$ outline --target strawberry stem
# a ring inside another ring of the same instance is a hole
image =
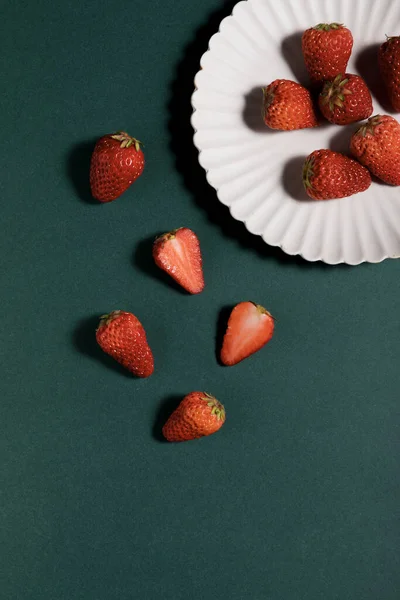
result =
[[[212,407],[211,414],[215,415],[218,420],[225,420],[225,411],[224,407],[216,398],[211,395],[207,393],[204,393],[204,398],[203,396],[202,400],[206,401],[208,405],[211,409]]]
[[[135,138],[131,137],[128,133],[121,131],[120,131],[115,134],[111,135],[111,138],[121,142],[120,147],[123,148],[128,148],[134,145],[137,152],[140,150],[140,146],[144,146],[142,145],[144,144]]]
[[[372,117],[356,131],[355,135],[359,135],[363,137],[367,137],[367,134],[374,135],[375,131],[375,129],[381,122],[381,115],[376,115]]]
[[[326,31],[328,32],[332,30],[337,30],[344,27],[344,25],[340,23],[331,23],[329,24],[325,23],[321,23],[312,28],[315,30],[322,31]]]
[[[271,85],[268,86],[263,88],[262,89],[263,94],[264,98],[264,101],[262,107],[262,116],[265,121],[266,117],[268,109],[273,102],[275,94],[275,89],[276,88]]]
[[[333,81],[329,81],[325,83],[321,95],[323,104],[329,104],[329,108],[332,113],[336,106],[342,109],[346,94],[347,96],[353,93],[349,90],[343,88],[348,82],[350,80],[341,74],[338,74]]]
[[[112,313],[102,315],[100,318],[100,322],[98,328],[99,329],[100,327],[109,325],[113,320],[119,317],[122,312],[121,310],[118,310],[114,311],[110,312]]]
[[[272,318],[274,318],[263,306],[251,301],[251,302],[256,308],[260,313],[268,316]]]
[[[178,228],[170,231],[157,237],[156,236],[155,242],[162,241],[168,241],[173,239],[176,237],[176,233],[183,228]]]
[[[313,177],[314,173],[313,171],[314,163],[314,158],[310,158],[305,161],[303,168],[303,172],[302,175],[303,179],[303,183],[306,189],[312,189],[312,185],[310,181],[311,177]]]
[[[275,88],[270,85],[262,89],[264,96],[264,106],[267,110],[272,103],[274,99],[274,94]]]

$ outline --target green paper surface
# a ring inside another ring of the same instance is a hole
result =
[[[2,307],[0,421],[0,599],[11,600],[396,600],[400,597],[399,454],[399,260],[356,267],[330,267],[288,257],[247,233],[243,225],[234,222],[206,182],[192,144],[190,97],[201,54],[234,4],[208,0],[86,1],[2,2],[2,95],[1,99],[2,229],[0,244]],[[144,142],[147,165],[143,176],[117,201],[103,206],[89,198],[88,167],[95,138],[122,128]],[[134,312],[145,326],[155,357],[155,374],[147,380],[134,380],[97,348],[94,335],[99,316],[116,308]],[[244,299],[263,304],[276,318],[276,335],[265,349],[233,368],[224,368],[216,361],[216,349],[229,307]],[[182,225],[196,230],[202,245],[206,286],[204,293],[193,298],[180,290],[152,265],[151,248],[154,236]],[[215,436],[183,444],[167,444],[160,437],[161,426],[181,398],[194,389],[214,394],[226,406],[227,422]]]

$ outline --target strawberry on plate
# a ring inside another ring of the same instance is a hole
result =
[[[273,82],[263,89],[263,116],[265,124],[272,129],[283,130],[293,130],[318,126],[318,124],[310,92],[298,83],[289,80],[279,79]]]
[[[154,361],[151,349],[148,344],[145,331],[138,318],[131,313],[118,310],[102,316],[96,334],[97,342],[104,352],[108,354],[133,374],[138,377],[145,378],[150,376],[154,370]]]
[[[345,73],[347,74],[338,74],[333,80],[325,82],[324,86],[319,96],[319,105],[321,112],[328,121],[335,124],[344,125],[363,120],[371,116],[373,111],[372,97],[366,84],[362,78],[356,75]]]
[[[118,133],[106,135],[99,139],[95,146],[91,159],[90,174],[90,184],[93,197],[102,202],[110,202],[122,195],[143,172],[145,163],[143,153],[141,149],[141,142],[130,136],[125,132],[116,132]]]
[[[340,153],[324,149],[314,151],[309,155],[305,162],[303,169],[303,182],[306,192],[312,199],[323,200],[347,197],[366,190],[371,184],[371,176],[368,170],[356,161]]]
[[[197,294],[203,291],[204,287],[204,279],[202,265],[202,259],[199,240],[195,233],[188,228],[183,227],[164,234],[158,237],[155,241],[153,247],[153,258],[158,267],[166,272],[181,286],[187,291],[192,294]]]
[[[350,148],[354,156],[377,177],[388,184],[396,186],[400,185],[400,123],[392,117],[387,115],[376,115],[368,120],[368,122],[364,124],[352,135]]]
[[[234,307],[229,318],[226,332],[224,336],[220,357],[223,364],[229,366],[235,365],[259,350],[271,340],[274,330],[274,319],[270,313],[263,307],[250,301],[246,301],[238,304]]]
[[[400,112],[400,36],[395,37],[388,37],[387,41],[380,47],[378,55],[378,61],[380,72],[389,96],[390,101],[394,109],[398,112]]]
[[[204,392],[196,392],[188,393],[166,422],[162,430],[164,437],[171,442],[178,442],[187,441],[211,435],[219,430],[223,425],[225,421],[225,410],[223,405],[212,396]]]
[[[321,83],[328,80],[332,80],[337,74],[346,72],[347,66],[351,53],[353,45],[353,37],[351,31],[342,24],[336,23],[321,23],[305,31],[302,38],[302,47],[305,63],[311,79],[312,83]]]

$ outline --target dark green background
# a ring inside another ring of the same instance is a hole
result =
[[[2,230],[0,241],[2,301],[0,437],[1,494],[0,498],[1,600],[396,600],[400,597],[399,456],[399,262],[335,268],[287,257],[249,234],[220,205],[197,164],[189,121],[193,78],[210,36],[233,5],[216,0],[78,1],[2,1],[2,96],[1,100]],[[121,127],[145,142],[147,165],[144,176],[118,201],[104,206],[91,201],[88,189],[88,163],[95,138]],[[215,359],[216,335],[226,307],[247,298],[265,305],[277,317],[276,336],[266,349],[234,368],[222,368]],[[149,380],[134,380],[98,350],[93,337],[99,314],[115,309],[131,310],[142,320],[155,355],[156,372]],[[202,243],[206,282],[205,293],[192,298],[182,293],[152,266],[151,243],[156,234],[182,225],[195,229]],[[217,435],[195,442],[173,445],[160,441],[161,423],[183,395],[197,388],[214,393],[227,407],[227,423]]]

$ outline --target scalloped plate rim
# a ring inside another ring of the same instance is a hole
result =
[[[219,194],[219,187],[212,185],[209,181],[208,177],[209,169],[205,168],[201,163],[201,155],[203,150],[196,141],[196,134],[199,132],[193,122],[194,115],[197,111],[195,104],[195,99],[199,88],[197,87],[196,82],[197,76],[203,71],[202,64],[205,56],[212,51],[211,45],[211,40],[217,36],[221,35],[221,28],[225,22],[235,16],[235,11],[239,5],[245,5],[252,0],[239,0],[233,8],[231,13],[222,19],[216,32],[209,38],[207,50],[202,55],[199,62],[199,69],[196,73],[194,79],[194,90],[191,96],[192,115],[190,121],[194,131],[193,138],[193,142],[198,152],[198,161],[201,168],[205,171],[207,182],[216,192],[219,201],[228,208],[231,218],[239,222],[243,223],[247,230],[253,235],[262,239],[269,246],[281,249],[286,255],[294,257],[299,256],[308,262],[314,263],[318,262],[322,262],[327,265],[332,266],[342,265],[357,266],[365,263],[370,264],[378,264],[388,259],[394,260],[400,258],[400,254],[396,256],[385,254],[376,260],[368,260],[365,258],[355,262],[350,262],[343,260],[335,261],[331,261],[321,256],[313,257],[307,256],[302,252],[291,252],[284,248],[284,244],[275,244],[266,240],[263,234],[254,233],[250,231],[245,220],[243,221],[233,216],[230,206],[221,201]]]

